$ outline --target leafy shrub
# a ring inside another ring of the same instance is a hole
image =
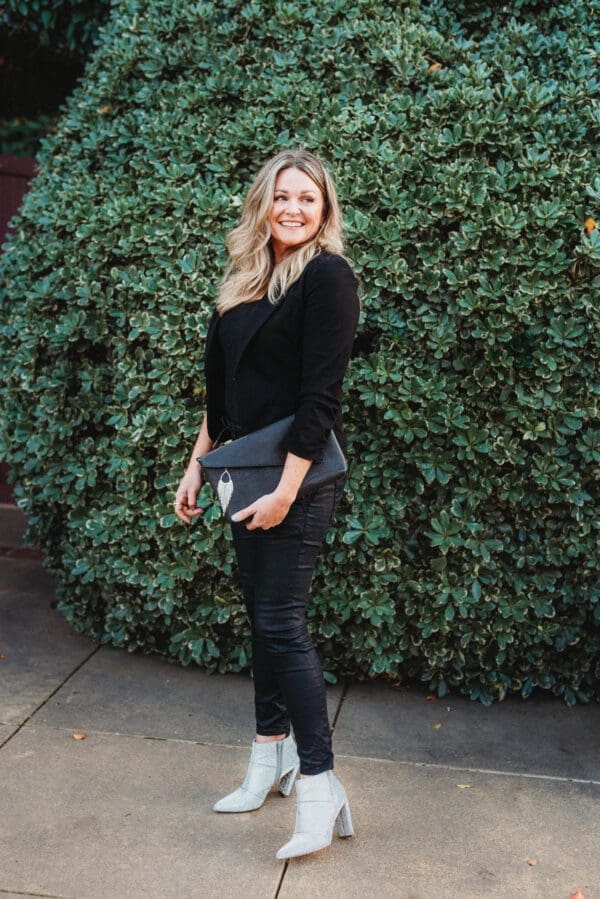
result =
[[[442,695],[450,688],[486,703],[540,687],[573,702],[600,698],[600,604],[598,596],[598,532],[594,509],[600,447],[597,400],[600,179],[597,172],[598,25],[591,2],[507,4],[497,11],[480,4],[344,2],[207,0],[193,4],[127,1],[116,6],[81,83],[40,155],[41,170],[15,221],[15,238],[5,246],[1,317],[3,454],[15,472],[17,501],[29,519],[28,540],[45,550],[45,563],[55,576],[59,610],[79,631],[101,641],[224,672],[248,668],[250,643],[229,534],[208,484],[200,492],[205,517],[187,529],[173,514],[171,502],[201,423],[205,400],[202,367],[205,334],[225,256],[225,233],[236,223],[242,195],[264,159],[283,146],[305,145],[330,162],[346,212],[348,254],[362,279],[364,310],[346,383],[345,406],[350,478],[315,574],[308,620],[330,681],[339,676],[417,678]]]
[[[43,114],[35,118],[17,117],[10,119],[0,120],[0,155],[29,156],[36,156],[42,141],[59,118],[55,115]]]

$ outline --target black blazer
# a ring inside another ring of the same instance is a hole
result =
[[[342,386],[352,349],[360,312],[357,277],[343,257],[322,250],[318,255],[309,261],[298,280],[292,284],[277,306],[265,302],[245,336],[237,359],[232,360],[236,403],[235,418],[242,428],[241,434],[230,434],[224,404],[225,372],[223,355],[218,336],[219,315],[215,307],[207,332],[204,363],[208,434],[213,442],[247,434],[293,413],[295,417],[284,444],[285,449],[303,458],[320,462],[331,428],[345,452],[346,446],[341,414]]]

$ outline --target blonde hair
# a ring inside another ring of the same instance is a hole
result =
[[[238,304],[261,298],[267,293],[268,301],[276,305],[302,273],[307,263],[323,249],[343,256],[342,217],[333,180],[324,163],[314,153],[302,148],[282,150],[265,162],[253,180],[245,199],[239,224],[230,231],[226,240],[229,256],[215,305],[220,316]],[[278,174],[283,170],[294,167],[310,177],[322,192],[324,201],[322,224],[314,236],[275,264],[271,240],[270,216]]]

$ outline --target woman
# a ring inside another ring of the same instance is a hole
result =
[[[323,671],[306,625],[305,611],[318,552],[342,496],[346,475],[298,499],[296,494],[310,466],[320,462],[332,428],[344,452],[347,448],[341,420],[342,386],[360,314],[357,279],[343,254],[341,215],[332,178],[319,158],[304,149],[281,151],[266,162],[252,182],[239,222],[226,239],[230,256],[207,333],[205,355],[207,411],[186,472],[176,493],[175,506],[178,517],[187,523],[203,510],[195,506],[202,478],[196,457],[209,451],[220,440],[235,439],[294,413],[294,419],[285,441],[286,461],[278,487],[238,512],[231,527],[244,603],[251,623],[256,726],[247,773],[242,785],[213,805],[216,812],[242,812],[259,808],[275,783],[284,797],[290,794],[296,775],[296,828],[293,836],[275,855],[280,859],[311,853],[331,844],[335,822],[342,837],[354,833],[346,793],[333,771],[333,756]]]

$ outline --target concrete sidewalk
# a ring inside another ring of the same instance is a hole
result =
[[[275,859],[275,851],[292,836],[295,818],[295,788],[288,799],[273,791],[259,811],[225,816],[211,811],[213,802],[239,784],[245,774],[253,732],[253,689],[249,675],[210,676],[195,666],[181,667],[160,658],[99,645],[75,633],[62,616],[50,608],[54,585],[38,558],[18,551],[23,522],[20,513],[5,506],[0,512],[1,581],[0,598],[0,802],[0,897],[39,896],[67,899],[255,899],[346,899],[380,897],[399,899],[567,899],[578,890],[588,899],[600,899],[600,705],[569,707],[546,695],[524,701],[514,697],[488,708],[456,696],[426,701],[426,689],[355,683],[328,688],[330,719],[334,727],[335,769],[349,797],[356,834],[314,854],[285,862]]]

